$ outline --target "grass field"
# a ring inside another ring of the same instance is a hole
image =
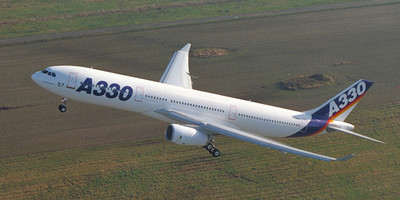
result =
[[[254,0],[250,1],[236,0],[215,0],[211,1],[205,0],[200,1],[184,0],[151,1],[147,0],[126,1],[116,0],[58,1],[43,0],[39,1],[22,0],[17,1],[13,0],[4,0],[0,2],[0,39],[10,38],[33,35],[86,30],[97,28],[156,23],[160,23],[168,21],[193,19],[229,15],[234,15],[257,12],[262,12],[313,6],[351,2],[359,2],[364,0],[308,0],[304,1],[286,0]]]
[[[237,21],[194,25],[106,35],[49,41],[0,47],[0,83],[1,87],[0,107],[17,108],[8,110],[0,110],[0,198],[31,198],[44,199],[73,198],[119,198],[180,199],[190,198],[201,199],[266,198],[289,199],[299,198],[370,199],[382,198],[391,199],[399,196],[399,131],[400,72],[398,66],[400,62],[398,54],[400,27],[400,4],[396,4],[253,19]],[[230,55],[213,58],[190,58],[191,73],[199,78],[194,80],[194,88],[216,93],[299,110],[308,110],[325,101],[361,77],[376,82],[347,120],[356,125],[356,131],[389,143],[382,145],[338,133],[334,133],[319,137],[285,139],[281,142],[311,151],[336,157],[355,152],[356,157],[346,163],[327,163],[278,152],[224,137],[217,138],[217,143],[223,155],[216,160],[199,147],[184,147],[163,141],[163,134],[166,124],[132,113],[84,104],[72,101],[68,102],[68,112],[63,114],[56,110],[60,99],[35,85],[29,77],[32,73],[51,65],[66,64],[88,66],[158,81],[174,51],[188,42],[192,43],[192,49],[219,48],[233,50]],[[280,90],[276,84],[293,76],[310,75],[315,73],[327,74],[336,78],[336,82],[324,88],[292,91]]]
[[[327,163],[289,154],[285,154],[229,138],[220,138],[219,145],[225,154],[218,158],[212,158],[203,148],[178,146],[166,142],[160,137],[117,144],[83,148],[1,159],[0,182],[5,183],[1,185],[0,191],[3,198],[15,199],[28,196],[34,199],[57,199],[72,198],[95,199],[101,198],[136,199],[263,199],[311,199],[397,199],[400,194],[400,162],[397,158],[400,153],[399,120],[400,102],[396,103],[363,107],[356,110],[351,120],[356,121],[360,131],[389,143],[384,145],[337,133],[318,137],[284,140],[292,145],[330,155],[339,156],[353,152],[357,155],[348,162]]]

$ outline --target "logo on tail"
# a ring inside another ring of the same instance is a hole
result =
[[[350,89],[346,92],[341,94],[338,98],[330,102],[329,109],[329,118],[334,114],[338,112],[342,109],[346,108],[346,107],[350,102],[350,104],[356,100],[358,98],[356,97],[361,97],[366,91],[367,90],[365,82],[361,81],[355,86]]]
[[[298,137],[315,135],[321,133],[326,130],[327,132],[332,131],[338,131],[353,135],[377,142],[382,142],[378,140],[373,139],[351,131],[354,127],[354,126],[343,121],[350,113],[359,101],[371,86],[372,86],[373,82],[365,80],[359,80],[352,85],[341,92],[331,99],[315,109],[304,112],[306,115],[310,115],[312,117],[309,123],[300,131],[290,136],[291,137]]]
[[[344,90],[334,97],[319,107],[312,110],[305,112],[311,115],[315,118],[320,119],[334,119],[338,118],[337,120],[343,121],[366,92],[371,86],[372,86],[373,82],[361,79],[349,87]]]

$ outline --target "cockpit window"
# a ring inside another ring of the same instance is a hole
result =
[[[56,74],[54,72],[46,71],[48,70],[43,70],[42,73],[47,74],[49,76],[56,77]]]

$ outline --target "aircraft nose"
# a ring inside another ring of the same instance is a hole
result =
[[[32,80],[36,83],[38,83],[38,82],[40,78],[40,72],[39,71],[31,75]]]

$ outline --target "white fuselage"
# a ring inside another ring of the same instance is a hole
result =
[[[215,135],[223,135],[281,151],[326,161],[346,161],[355,155],[351,154],[340,158],[335,158],[314,153],[292,147],[269,139],[269,137],[302,137],[325,133],[329,131],[338,131],[382,143],[384,142],[350,131],[355,127],[343,121],[374,82],[361,79],[350,86],[317,108],[304,112],[300,112],[200,91],[193,90],[188,65],[188,54],[191,44],[187,44],[180,50],[175,53],[172,58],[159,82],[151,81],[89,68],[70,66],[59,66],[49,67],[32,75],[32,79],[40,86],[63,97],[59,110],[64,113],[67,109],[65,105],[66,98],[88,103],[141,113],[150,117],[171,123],[166,129],[165,136],[167,140],[177,144],[203,146],[215,157],[219,156],[220,152],[216,147],[214,141]]]
[[[175,121],[153,111],[160,109],[171,109],[184,112],[207,120],[213,122],[244,131],[251,132],[258,135],[270,137],[288,137],[302,130],[310,121],[312,117],[300,112],[257,103],[224,96],[180,87],[109,72],[89,68],[70,66],[58,66],[47,68],[32,75],[33,80],[39,85],[56,94],[71,99],[87,103],[127,110],[143,114],[170,123]]]

